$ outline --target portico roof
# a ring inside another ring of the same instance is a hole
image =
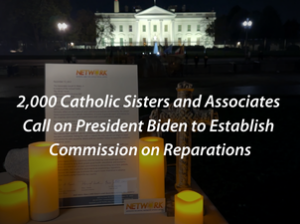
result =
[[[176,17],[176,14],[172,12],[166,10],[155,5],[151,7],[136,14],[135,13],[135,18],[138,19],[171,19]]]

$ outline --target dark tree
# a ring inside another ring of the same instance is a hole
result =
[[[105,16],[100,15],[96,16],[96,35],[98,44],[102,44],[104,42],[105,38],[108,39],[113,38],[113,33],[115,29],[115,26],[110,22],[110,18],[109,16]]]
[[[207,26],[206,30],[205,30],[208,36],[213,37],[215,37],[215,21],[214,21],[209,24]]]
[[[253,39],[258,39],[262,36],[260,32],[261,31],[260,24],[261,17],[262,13],[259,11],[253,11],[255,12],[251,12],[250,16],[249,14],[249,18],[253,23],[253,24],[249,33],[249,37]]]
[[[60,11],[62,13],[65,15],[69,15],[71,13],[71,9],[72,9],[70,4],[70,0],[53,0],[54,5],[56,5],[56,6]]]
[[[243,9],[239,6],[237,5],[233,7],[232,7],[229,12],[227,16],[227,19],[229,23],[232,21],[234,16],[242,10]]]
[[[296,39],[298,37],[300,29],[300,24],[296,21],[298,20],[292,19],[294,20],[287,20],[283,26],[284,32],[284,38],[289,39]]]
[[[14,39],[19,40],[30,40],[38,44],[40,41],[47,40],[57,37],[57,23],[63,19],[66,23],[69,18],[70,8],[69,0],[42,0],[38,1],[34,0],[6,0],[5,4],[1,1],[4,6],[0,6],[1,14],[0,12],[1,17],[5,17],[6,19],[1,18],[1,33],[6,33],[2,38]]]
[[[283,29],[281,20],[280,16],[276,10],[271,6],[268,6],[263,9],[260,21],[259,20],[260,28],[260,32],[261,38],[275,39],[280,38],[283,36]]]
[[[12,13],[14,8],[14,4],[13,0],[9,0],[5,1],[0,1],[0,40],[11,40],[15,39],[13,34],[14,32],[15,27],[18,22],[22,22],[23,21],[18,21],[17,16],[13,13]]]
[[[249,12],[246,10],[237,6],[231,9],[228,15],[228,28],[229,34],[231,39],[236,40],[242,38],[244,38],[245,32],[245,31],[242,25],[243,21],[245,21],[249,16]]]
[[[83,42],[95,42],[96,38],[96,30],[95,15],[90,11],[85,10],[81,10],[79,11],[78,11],[76,19],[76,40]]]
[[[215,20],[215,37],[217,42],[223,42],[228,40],[230,35],[229,36],[228,27],[228,20],[226,15],[223,15],[219,17]]]

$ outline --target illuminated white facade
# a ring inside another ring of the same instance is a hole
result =
[[[114,3],[115,13],[96,13],[96,17],[98,15],[109,16],[111,23],[116,27],[112,38],[105,38],[102,42],[97,38],[97,48],[103,48],[106,46],[133,46],[154,45],[154,39],[163,46],[178,45],[192,46],[197,45],[208,47],[213,47],[214,43],[214,38],[207,35],[206,30],[207,26],[215,20],[215,12],[175,12],[175,10],[165,10],[155,5],[145,10],[133,13],[127,12],[123,13],[118,12],[119,7],[116,7],[116,0]]]

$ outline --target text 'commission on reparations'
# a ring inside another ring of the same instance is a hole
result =
[[[113,146],[102,146],[100,142],[98,146],[62,146],[58,143],[54,143],[49,149],[52,156],[116,156],[134,156],[138,155],[138,148],[135,146],[126,147],[128,146],[122,146],[118,143]],[[170,143],[166,143],[164,149],[164,156],[171,155],[178,156],[182,159],[190,154],[193,156],[201,156],[205,155],[210,156],[239,156],[248,156],[252,153],[250,152],[251,146],[243,147],[245,146],[226,146],[226,143],[215,145],[217,146],[197,146],[193,147],[185,146],[181,147],[177,146],[175,147]],[[141,155],[146,156],[159,156],[161,148],[155,146],[151,147],[146,146],[141,149]],[[55,149],[60,146],[59,150]]]

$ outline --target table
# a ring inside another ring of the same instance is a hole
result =
[[[174,224],[174,217],[167,217],[166,213],[146,214],[132,214],[124,215],[124,209],[122,205],[111,205],[113,206],[90,207],[80,208],[60,209],[60,217],[45,223],[58,224],[97,224],[101,223],[110,224],[152,224],[157,224],[161,223],[166,224]],[[204,196],[204,208],[205,206],[204,224],[228,224],[224,218],[197,184],[193,179],[192,184],[193,190],[198,192]],[[0,184],[4,184],[15,180],[15,178],[5,172],[0,173]],[[30,224],[39,224],[42,222],[37,222],[32,220],[27,223]]]

